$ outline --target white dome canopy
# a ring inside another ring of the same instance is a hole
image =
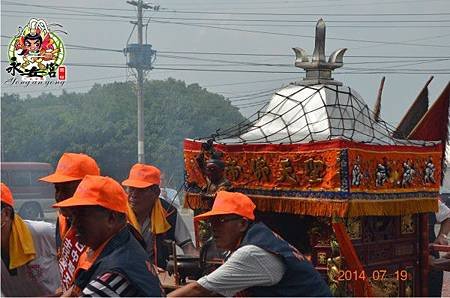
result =
[[[249,119],[249,121],[223,131],[219,130],[214,139],[217,143],[228,144],[282,144],[305,143],[337,139],[341,139],[370,144],[385,145],[432,145],[436,142],[417,141],[397,139],[393,137],[393,127],[380,119],[376,122],[372,112],[358,93],[349,87],[345,86],[321,84],[313,85],[300,85],[292,84],[275,92],[270,101],[266,106],[264,110],[258,111],[256,119]]]
[[[292,85],[280,90],[274,94],[263,115],[258,121],[254,122],[247,132],[243,133],[239,138],[247,143],[261,142],[276,143],[302,143],[340,138],[366,143],[395,144],[390,136],[391,134],[384,123],[375,121],[370,110],[356,91],[346,86],[323,85],[301,86]]]
[[[269,103],[261,110],[254,114],[255,117],[223,131],[219,130],[212,137],[217,143],[230,144],[264,144],[271,143],[280,144],[305,143],[337,139],[342,139],[365,143],[383,145],[433,145],[434,142],[413,141],[396,139],[392,137],[394,129],[380,119],[375,120],[373,114],[359,94],[355,91],[332,78],[332,71],[337,68],[342,67],[345,48],[334,51],[327,61],[325,55],[325,22],[321,19],[317,22],[316,31],[315,48],[311,60],[304,49],[293,48],[296,55],[295,66],[304,69],[306,76],[301,80],[279,90],[273,95]]]

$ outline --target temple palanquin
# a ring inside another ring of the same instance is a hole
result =
[[[325,23],[320,19],[316,28],[315,50],[311,58],[304,49],[294,48],[296,56],[295,65],[306,70],[306,77],[276,91],[269,102],[249,120],[227,129],[220,130],[212,137],[214,150],[220,153],[225,166],[225,175],[234,190],[247,194],[255,202],[258,212],[257,217],[311,258],[312,262],[327,280],[334,294],[340,296],[353,295],[414,296],[426,295],[426,270],[428,254],[428,228],[427,213],[437,211],[441,170],[442,148],[440,142],[400,140],[393,137],[394,128],[382,120],[375,118],[365,102],[355,90],[333,79],[332,70],[343,66],[344,49],[335,50],[326,61],[325,52]],[[207,183],[196,159],[200,153],[208,155],[204,148],[209,138],[184,141],[184,153],[186,176],[186,205],[195,210],[208,208],[208,203],[201,197]]]

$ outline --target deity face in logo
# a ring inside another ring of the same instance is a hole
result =
[[[42,39],[40,35],[36,35],[36,37],[32,36],[26,37],[25,40],[25,48],[31,52],[35,52],[40,50],[42,43]]]
[[[41,49],[42,43],[42,37],[38,34],[34,34],[34,35],[30,33],[31,34],[27,34],[24,38],[24,43],[23,54],[25,55],[31,52],[37,52]]]

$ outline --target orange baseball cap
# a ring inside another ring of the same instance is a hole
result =
[[[38,180],[53,183],[59,183],[79,180],[83,179],[87,175],[100,175],[100,170],[95,160],[89,156],[85,154],[79,153],[64,153],[60,159],[56,168],[55,173],[41,178]]]
[[[100,206],[115,211],[123,213],[127,213],[128,209],[128,202],[127,195],[121,185],[113,179],[109,177],[100,176],[86,175],[81,182],[74,193],[73,197],[53,205],[52,207],[57,208],[84,206]]]
[[[254,211],[256,206],[250,198],[242,193],[236,192],[218,191],[213,206],[211,210],[205,213],[198,215],[193,218],[196,220],[203,220],[213,216],[231,214],[236,214],[251,220],[255,220]]]
[[[14,200],[11,192],[9,188],[3,183],[1,183],[1,202],[5,203],[12,207],[14,207]]]
[[[136,164],[131,168],[128,179],[124,180],[121,185],[139,188],[145,188],[154,185],[160,185],[161,179],[161,172],[157,167],[149,165],[141,164]]]

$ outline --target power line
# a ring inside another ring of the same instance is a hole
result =
[[[199,21],[210,21],[221,22],[225,21],[244,22],[253,22],[276,23],[315,23],[318,21],[314,19],[308,20],[300,20],[278,19],[267,19],[221,18],[188,17],[167,17],[151,16],[144,19],[167,20]],[[450,22],[450,19],[435,19],[421,20],[415,19],[375,20],[367,20],[366,18],[362,20],[348,19],[350,20],[338,20],[328,19],[326,24],[339,23],[435,23]],[[76,13],[52,12],[45,12],[45,15],[72,16],[92,16],[103,17],[118,18],[133,19],[133,16],[129,15],[114,15],[95,12],[82,12],[71,10],[63,10]],[[23,14],[23,11],[11,10],[6,9],[1,12]],[[316,16],[316,14],[308,14],[312,16]],[[368,15],[359,15],[365,17]],[[431,15],[436,17],[437,14]],[[351,16],[355,18],[355,15]]]
[[[207,85],[201,87],[207,88],[218,87],[226,86],[239,85],[253,84],[258,83],[274,82],[283,81],[294,80],[298,78],[296,77],[289,77],[291,78],[279,79],[261,80],[252,81],[242,82],[227,83],[221,84]]]
[[[409,69],[390,69],[390,68],[403,66],[416,65],[426,63],[439,62],[441,61],[436,60],[434,61],[423,61],[405,64],[383,67],[385,68],[368,68],[346,67],[346,70],[373,71],[399,72],[404,71],[431,72],[440,72],[449,70],[448,68],[430,69],[423,69],[419,68]],[[273,71],[255,70],[227,69],[223,69],[191,68],[180,68],[160,67],[156,67],[153,69],[166,70],[178,70],[201,71],[212,71],[235,72],[250,72],[263,73],[299,73],[302,71]],[[90,63],[70,63],[63,63],[68,66],[82,66],[104,68],[127,68],[127,66],[121,64],[105,63],[98,63],[94,64]],[[271,66],[274,67],[287,66],[289,65],[271,64],[265,64],[249,63],[247,64],[243,64],[243,66],[253,66],[260,67],[258,66],[267,67]],[[7,61],[2,59],[2,63],[10,63]],[[450,59],[441,59],[442,61]],[[230,64],[233,64],[233,61],[230,61]],[[243,61],[238,63],[244,63]]]
[[[159,54],[160,57],[172,59],[180,59],[227,63],[231,65],[260,66],[265,67],[292,67],[292,64],[284,63],[262,63],[239,61],[216,59],[200,58],[172,55]],[[445,61],[450,60],[450,56],[446,56],[424,57],[416,56],[413,58],[431,58],[424,60],[402,60],[380,61],[347,62],[346,65],[369,64],[388,64],[402,62],[414,62],[406,65],[412,65]],[[260,54],[232,53],[203,52],[179,52],[182,53],[193,54],[222,55],[256,56],[269,56],[292,57],[293,55]],[[90,50],[107,51],[119,53],[123,53],[123,50],[77,45],[67,44],[67,48],[78,50]],[[181,64],[184,66],[212,66],[214,65],[200,64]],[[378,56],[385,58],[394,58],[387,56]],[[8,36],[1,36],[5,38],[11,38]],[[167,52],[176,53],[170,51],[160,51],[163,52]],[[375,56],[363,56],[374,58]],[[395,58],[404,58],[398,56]],[[123,65],[114,65],[118,67]],[[100,68],[102,65],[97,64]],[[170,66],[170,64],[166,64],[166,66]],[[215,66],[221,66],[216,64]]]
[[[419,75],[432,74],[436,75],[443,74],[443,75],[450,74],[450,69],[434,70],[421,70],[415,69],[393,70],[379,70],[361,69],[357,71],[353,70],[354,71],[335,72],[335,74],[340,75],[369,75],[378,74]],[[153,70],[160,71],[183,71],[206,72],[236,73],[249,73],[272,74],[301,74],[301,72],[291,71],[280,71],[248,70],[226,69],[211,69],[189,68],[154,67]],[[78,67],[108,68],[123,69],[127,68],[125,66],[105,65],[98,65],[82,64],[68,63],[67,66]],[[227,84],[222,84],[218,86],[223,86]],[[6,63],[6,61],[2,61],[2,63]],[[240,83],[236,83],[235,85]]]
[[[82,67],[87,67],[106,68],[111,68],[126,69],[127,67],[128,66],[117,64],[98,64],[80,63],[65,63],[63,64],[67,66]],[[8,63],[9,65],[9,61],[4,60],[0,61],[3,63]]]
[[[178,54],[201,55],[206,55],[229,56],[242,56],[265,57],[293,57],[295,54],[280,54],[258,53],[246,53],[238,52],[240,53],[230,52],[222,52],[186,51],[157,50],[161,57],[161,54]],[[351,55],[345,55],[345,58],[372,58],[379,59],[383,58],[388,59],[446,59],[450,58],[450,56],[416,56],[406,55],[402,56],[396,55]],[[119,49],[104,48],[82,45],[66,44],[67,47],[72,47],[73,49],[86,50],[91,50],[108,51],[120,53],[123,53],[123,50]],[[6,38],[11,39],[13,36],[1,35],[2,38]],[[1,46],[7,46],[6,44]]]
[[[445,61],[450,59],[450,56],[386,56],[350,55],[345,58],[368,58],[415,59],[422,59],[426,58],[428,60],[410,60],[372,61],[352,62],[348,62],[345,64],[373,64],[384,63],[407,62],[417,62],[418,65],[425,62],[432,62]],[[291,64],[260,63],[244,61],[238,61],[218,59],[200,58],[185,56],[161,54],[158,56],[173,59],[180,59],[227,63],[232,64],[238,64],[254,66],[267,66],[274,67],[272,66],[282,67],[291,66]],[[240,53],[212,52],[175,51],[160,51],[157,53],[177,53],[193,55],[207,55],[230,56],[241,56],[264,57],[293,57],[293,55],[282,54]],[[95,47],[82,45],[66,44],[67,49],[84,50],[106,51],[118,53],[123,53],[123,50],[116,49]],[[2,38],[12,38],[11,36],[1,35]],[[9,46],[5,44],[1,46]]]
[[[234,106],[238,108],[238,109],[242,109],[254,107],[262,105],[265,105],[269,103],[271,101],[266,99],[267,100],[264,100],[256,102],[250,104],[238,105],[232,105]]]
[[[242,61],[234,61],[218,59],[197,58],[195,57],[177,56],[160,54],[159,57],[162,57],[176,59],[196,60],[198,61],[219,62],[224,62],[232,64],[238,64],[252,66],[279,66],[284,67],[282,66],[287,66],[287,64],[281,64],[261,63],[257,63]]]
[[[177,66],[184,67],[212,67],[237,66],[251,66],[249,65],[244,64],[228,63],[215,64],[197,63],[162,63],[156,62],[155,65],[161,67]],[[270,67],[274,67],[293,68],[293,64],[291,63],[292,64],[278,65],[272,65],[268,64],[258,65],[250,65],[253,66]],[[380,62],[382,63],[375,62],[368,62],[352,63],[348,62],[350,63],[346,63],[346,65],[355,65],[378,64],[384,64],[395,63],[393,62]],[[427,60],[427,61],[423,63],[441,62],[440,61],[432,60],[434,61]],[[415,65],[422,64],[416,62],[414,63],[404,64],[406,65]],[[396,67],[396,65],[394,66],[386,66],[386,68],[391,68]],[[398,62],[400,61],[395,61]]]
[[[179,51],[163,50],[159,50],[158,53],[177,54],[205,55],[231,56],[247,56],[270,57],[293,57],[293,54],[280,54],[258,53],[246,53],[238,52],[240,53],[230,52],[213,52],[191,51]],[[391,55],[393,56],[383,55],[353,55],[345,55],[345,58],[390,58],[397,59],[401,58],[410,59],[443,59],[450,58],[450,56],[409,56],[405,55],[399,56]]]
[[[345,28],[349,29],[370,28],[378,29],[379,28],[387,28],[391,29],[395,28],[412,29],[422,28],[420,29],[437,28],[448,28],[450,25],[442,25],[444,24],[435,25],[423,24],[427,22],[450,22],[450,20],[410,20],[412,21],[404,20],[369,21],[367,20],[358,21],[354,20],[350,21],[345,21],[327,20],[327,26],[330,28]],[[65,17],[62,19],[67,20],[92,21],[99,22],[98,17],[102,17],[101,21],[120,22],[124,22],[128,23],[132,18],[131,16],[116,16],[116,18],[106,18],[111,16],[107,16],[93,13],[87,14],[62,13],[58,12],[59,13],[53,13],[59,16],[65,15],[82,17],[83,18]],[[266,20],[261,24],[243,24],[241,23],[237,24],[229,23],[225,24],[221,23],[220,25],[225,26],[256,27],[267,27],[267,23],[272,23],[269,27],[287,27],[300,28],[298,27],[310,28],[310,25],[293,24],[272,24],[278,22],[296,22],[313,23],[316,21],[278,20]],[[406,25],[361,25],[358,23],[412,23],[421,23],[421,25],[414,25],[410,24]],[[18,11],[4,10],[3,12],[19,13],[18,15],[4,14],[2,12],[2,16],[23,18],[23,11]],[[221,20],[209,19],[214,23],[197,22],[188,24],[197,25],[214,25]],[[148,20],[156,20],[173,19],[177,20],[189,19],[187,18],[174,18],[152,17],[143,19]],[[245,22],[261,21],[263,20],[241,19],[234,19],[235,22]],[[333,25],[336,23],[352,23],[352,25]],[[98,16],[95,19],[85,18],[90,16]],[[46,12],[45,16],[53,14],[49,12]],[[117,20],[117,18],[122,18],[126,20]]]
[[[80,18],[64,17],[63,20],[70,20],[83,21],[87,21],[100,22],[98,21],[105,22],[118,22],[129,23],[129,21],[127,20],[123,20],[113,19],[115,18],[108,19],[104,18],[100,20],[98,17],[94,18]],[[17,15],[5,14],[1,13],[2,17],[7,16],[5,17],[10,17],[19,18],[23,19],[23,15]]]
[[[189,68],[181,68],[159,67],[155,67],[154,70],[162,70],[185,71],[213,72],[234,73],[255,73],[278,74],[299,74],[303,72],[297,71],[274,71],[252,70],[247,70],[225,69],[211,69]],[[387,74],[385,73],[394,74],[427,74],[431,72],[438,74],[450,74],[450,69],[443,69],[439,71],[432,70],[412,69],[407,69],[403,70],[389,70],[385,71],[379,70],[371,71],[373,70],[354,72],[356,71],[348,72],[335,72],[335,74],[348,74],[352,75],[367,74]]]
[[[387,64],[401,62],[436,62],[449,60],[450,56],[398,56],[376,55],[346,55],[345,58],[360,58],[383,59],[415,59],[413,60],[402,60],[378,61],[345,62],[346,65],[367,64]],[[180,54],[195,55],[232,56],[249,56],[257,58],[258,57],[286,57],[293,58],[295,54],[275,54],[253,53],[241,53],[219,52],[204,52],[182,51],[163,51],[156,51],[159,53]],[[247,62],[240,61],[199,58],[184,56],[175,56],[159,54],[159,57],[173,59],[181,59],[214,62],[220,62],[232,64],[238,64],[260,66],[279,66],[283,67],[288,66],[292,66],[292,64],[284,63],[283,64]],[[66,44],[66,49],[78,50],[101,51],[108,51],[123,54],[123,50],[118,49],[104,48],[80,45]],[[2,35],[1,38],[13,38],[10,36]],[[1,47],[8,47],[8,44],[2,44]]]
[[[225,21],[244,22],[254,22],[277,23],[310,23],[315,24],[318,20],[288,20],[284,19],[280,20],[266,19],[243,19],[221,18],[191,18],[169,17],[151,17],[150,20],[180,20],[184,21],[188,20],[199,21],[210,21],[221,22]],[[338,23],[437,23],[450,22],[448,19],[440,20],[432,19],[434,20],[416,20],[418,19],[410,20],[366,20],[368,19],[360,20],[353,20],[327,20],[327,24]]]
[[[327,23],[327,28],[339,28],[352,29],[369,28],[374,29],[385,28],[392,29],[396,28],[401,29],[401,28],[406,29],[412,29],[416,30],[418,28],[422,29],[437,28],[446,28],[450,27],[450,25],[423,25],[425,24],[419,25],[357,25],[359,24],[351,25],[333,25],[332,21],[330,25],[328,20]],[[246,24],[238,23],[240,24],[226,23],[219,22],[221,26],[228,26],[251,27],[268,27],[268,26],[272,27],[295,28],[311,28],[311,25],[287,24],[272,24],[268,25],[267,23],[257,24]],[[209,22],[211,23],[204,22],[198,23],[200,22],[192,22],[186,24],[197,25],[217,25],[217,22]],[[158,18],[151,18],[151,20],[158,20]],[[385,21],[381,23],[386,23]]]
[[[73,16],[88,17],[92,16],[101,17],[107,17],[117,19],[117,18],[121,18],[132,19],[132,16],[120,15],[111,15],[99,13],[91,12],[78,12],[74,13],[60,12],[48,12],[48,11],[44,13],[45,14],[40,13],[40,16],[50,16],[54,15],[61,16]],[[19,13],[23,14],[23,11],[11,10],[2,10],[2,12],[11,13]],[[79,20],[83,20],[83,18],[74,18]]]
[[[123,53],[123,50],[107,48],[93,47],[94,46],[77,45],[68,43],[64,46],[70,49],[88,50],[105,51],[120,53],[124,54]],[[2,38],[6,38],[11,39],[13,38],[13,36],[1,35]],[[4,46],[9,46],[7,45],[1,45]]]
[[[67,44],[67,46],[73,49],[86,50],[87,50],[106,51],[120,53],[124,54],[123,50],[106,48],[95,47],[89,46],[75,45],[71,44]]]
[[[85,12],[81,12],[76,10],[58,7],[59,6],[50,6],[34,4],[28,4],[22,3],[24,4],[20,4],[20,6],[31,7],[35,7],[42,8],[51,9],[59,11],[66,11],[70,12],[81,13],[86,16],[103,16],[107,17],[126,18],[128,19],[132,17],[130,16],[114,15],[101,13]],[[8,4],[12,3],[8,1],[4,1]],[[52,12],[45,12],[48,13],[52,14]]]
[[[375,2],[357,1],[360,3],[344,4],[337,4],[333,1],[332,5],[328,4],[324,5],[315,5],[309,6],[301,4],[301,7],[296,6],[291,8],[303,9],[308,8],[330,8],[330,5],[332,8],[341,7],[345,7],[349,6],[353,7],[358,6],[362,6],[366,7],[373,4],[378,6],[383,5],[403,3],[412,4],[410,3],[417,2],[423,3],[425,2],[422,0],[413,1],[415,0],[398,1],[394,1],[380,2],[379,0]],[[165,10],[164,12],[179,13],[193,13],[194,11],[169,10]],[[266,7],[263,8],[272,10],[272,12],[274,8],[279,9],[282,7],[279,5],[270,8]],[[224,14],[233,13],[233,11],[229,11],[223,12],[217,12],[217,14]],[[252,10],[251,14],[257,14],[257,12],[252,12],[255,10],[255,6],[248,8]],[[288,7],[284,6],[281,8],[286,9]],[[267,15],[271,15],[273,13],[266,13]],[[427,4],[433,0],[428,0]],[[443,1],[441,0],[434,0],[435,1]],[[246,13],[240,12],[244,15]],[[210,11],[203,11],[206,12],[212,12]],[[288,14],[281,14],[284,15],[290,15]]]
[[[235,28],[228,28],[219,26],[203,25],[199,25],[181,22],[177,22],[161,21],[153,20],[153,22],[165,24],[183,25],[190,26],[206,28],[218,29],[223,30],[244,32],[251,33],[255,33],[272,35],[283,36],[289,36],[309,38],[314,38],[314,36],[308,35],[295,34],[275,32],[256,30],[250,30]],[[358,39],[340,38],[328,37],[328,39],[333,40],[345,41],[352,42],[358,42],[376,44],[402,45],[407,46],[435,47],[442,48],[446,48],[450,47],[450,45],[421,44],[417,43],[412,43],[389,41],[376,41],[372,40]]]
[[[346,25],[333,25],[334,21],[328,21],[328,28],[338,28],[353,29],[357,30],[361,28],[372,29],[386,28],[391,29],[397,29],[414,30],[418,29],[443,28],[450,28],[450,25],[427,25],[429,24],[413,25],[409,24],[407,25],[362,25],[358,24]],[[225,24],[221,23],[220,26],[239,26],[240,28],[245,27],[267,27],[267,22],[261,24],[235,24],[229,23]],[[278,24],[271,24],[270,27],[297,28],[302,27],[307,28],[311,27],[308,25],[304,25]],[[100,20],[97,18],[78,18],[64,17],[63,20],[69,20],[90,21],[97,22]],[[130,18],[126,16],[120,16],[123,18],[127,18],[127,20],[107,19],[100,15],[104,19],[101,19],[102,22],[106,21],[113,22],[123,22],[128,23]],[[201,26],[216,25],[216,23],[207,23],[203,22],[201,23],[195,22],[197,23],[186,23],[186,25]],[[12,17],[23,18],[21,11],[19,15],[2,14],[2,16]],[[158,18],[151,18],[154,20],[158,20]],[[277,20],[267,20],[268,22]],[[233,29],[233,27],[228,27],[228,29]],[[58,16],[61,16],[61,13],[58,13]],[[381,23],[387,23],[382,21]],[[433,46],[432,44],[427,46]]]
[[[229,12],[207,11],[181,10],[169,10],[162,7],[158,13],[192,14],[226,15],[249,15],[272,16],[317,16],[317,13],[278,13],[272,12],[268,13],[256,12]],[[132,9],[118,8],[90,7],[66,6],[62,5],[58,6],[54,5],[40,5],[7,1],[3,1],[2,5],[37,7],[51,9],[70,9],[87,10],[91,11],[94,10],[99,11],[103,10],[108,11],[119,11],[136,12]],[[430,13],[320,13],[321,16],[348,16],[352,17],[361,16],[448,16],[450,13],[444,12],[432,12]]]
[[[127,68],[127,66],[118,64],[98,64],[80,63],[65,63],[63,64],[68,66],[83,67],[89,67],[108,68],[119,68],[123,69]]]
[[[262,63],[242,61],[215,59],[202,58],[198,58],[182,56],[176,56],[164,55],[160,54],[159,57],[178,60],[194,60],[210,62],[225,63],[227,64],[223,65],[222,66],[230,65],[258,66],[265,67],[292,67],[294,63]],[[425,59],[417,60],[419,59],[409,60],[401,60],[379,61],[372,61],[350,62],[346,62],[345,65],[356,65],[379,64],[383,64],[402,63],[409,62],[405,65],[415,65],[419,64],[441,62],[450,60],[450,56],[449,58],[433,59]],[[207,64],[177,64],[175,63],[171,64],[167,63],[163,65],[170,66],[168,65],[177,66],[208,66]],[[221,66],[221,64],[210,64],[209,66]],[[157,64],[161,66],[163,64]]]
[[[273,88],[261,91],[255,92],[250,93],[237,96],[234,96],[228,97],[228,99],[233,101],[234,102],[246,101],[252,98],[257,98],[267,94],[271,94],[276,90],[280,89],[278,86],[277,88]]]
[[[236,28],[228,28],[217,26],[202,25],[198,25],[180,22],[169,22],[153,20],[157,23],[170,24],[192,26],[210,28],[224,30],[238,31],[241,32],[256,33],[273,35],[282,36],[292,36],[309,38],[313,38],[313,36],[296,34],[282,33],[273,32],[256,30],[248,30]],[[437,45],[431,44],[409,43],[405,42],[385,41],[377,41],[360,39],[338,38],[329,37],[329,39],[344,41],[355,42],[359,42],[375,44],[385,44],[400,45],[411,46],[434,47],[439,47],[446,48],[450,47],[450,45]],[[439,35],[441,36],[431,37],[432,38],[436,38],[445,36],[447,35]]]
[[[89,7],[83,6],[85,7],[69,6],[62,6],[50,5],[52,6],[46,5],[40,5],[32,4],[22,3],[7,1],[2,1],[2,5],[6,5],[19,6],[21,7],[26,6],[38,7],[45,8],[66,8],[71,9],[92,10],[97,10],[118,11],[124,11],[135,12],[135,10],[133,9],[113,8],[97,7]]]
[[[376,68],[372,69],[368,68],[349,68],[355,71],[345,72],[335,72],[335,74],[383,74],[387,73],[394,74],[425,74],[429,73],[440,74],[448,74],[450,71],[450,69],[445,68],[439,69],[396,69]],[[303,73],[300,71],[263,70],[223,69],[219,69],[215,68],[211,69],[203,68],[190,68],[168,67],[154,67],[153,70],[187,71],[210,72],[235,73],[255,73],[278,74],[298,74]],[[126,69],[127,67],[125,65],[115,64],[100,64],[78,63],[64,63],[68,66],[81,67],[110,68]],[[9,63],[9,61],[2,60],[1,63]]]

